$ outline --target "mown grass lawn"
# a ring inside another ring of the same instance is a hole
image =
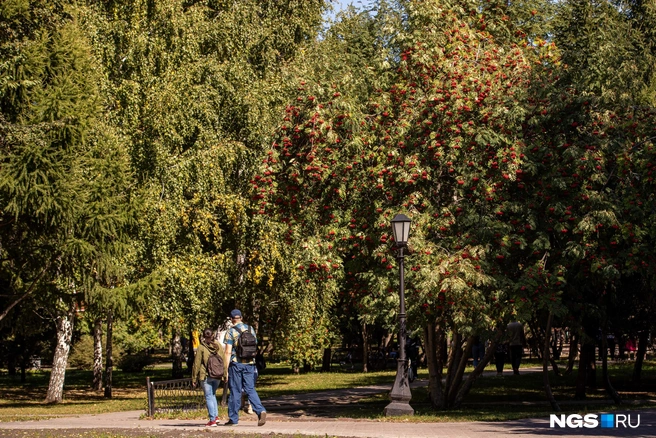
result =
[[[145,387],[146,377],[156,380],[167,380],[171,378],[171,365],[153,367],[141,373],[124,373],[119,370],[113,372],[113,399],[105,399],[102,392],[96,392],[89,389],[92,378],[91,371],[67,370],[63,403],[48,405],[43,403],[45,397],[50,375],[49,371],[29,372],[25,383],[21,384],[18,376],[11,377],[0,371],[0,421],[30,420],[40,418],[49,418],[66,415],[92,414],[121,411],[146,409],[146,394]],[[258,380],[258,391],[262,398],[334,389],[339,389],[383,383],[390,383],[394,381],[395,372],[391,370],[364,374],[352,372],[317,373],[313,372],[294,375],[289,366],[274,364],[270,364]]]
[[[64,392],[64,399],[62,403],[50,405],[44,403],[47,388],[50,376],[49,371],[29,372],[25,383],[21,384],[18,376],[8,376],[6,372],[0,374],[0,422],[5,421],[44,419],[60,416],[86,414],[95,414],[121,411],[146,409],[145,379],[148,374],[162,380],[170,377],[171,371],[167,369],[156,368],[142,373],[124,373],[116,370],[113,375],[113,399],[105,399],[102,393],[91,390],[92,373],[88,371],[72,370],[67,370]]]

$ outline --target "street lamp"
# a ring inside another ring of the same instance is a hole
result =
[[[402,214],[397,214],[391,221],[395,244],[398,249],[397,258],[399,262],[400,282],[399,292],[400,298],[399,327],[399,355],[397,361],[397,372],[394,384],[390,393],[391,403],[386,406],[383,413],[387,416],[414,415],[414,410],[409,404],[411,397],[408,376],[408,365],[405,352],[406,330],[405,298],[404,291],[404,255],[403,251],[408,242],[411,220],[406,216]]]

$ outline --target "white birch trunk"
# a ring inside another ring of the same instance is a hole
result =
[[[73,310],[71,309],[65,315],[61,315],[56,319],[57,331],[57,341],[54,354],[50,379],[45,402],[48,403],[58,403],[62,401],[63,397],[63,389],[68,358],[70,350],[73,330]]]
[[[180,334],[179,330],[175,330],[171,343],[173,364],[172,369],[172,377],[175,379],[183,378],[182,357],[182,346],[181,341]]]
[[[113,353],[113,315],[110,311],[107,316],[107,330],[106,337],[107,335],[106,346],[106,379],[105,383],[104,396],[106,398],[112,398],[113,372],[113,359],[112,355]]]
[[[98,391],[102,390],[102,373],[103,369],[102,358],[102,337],[103,333],[102,328],[102,318],[96,318],[94,322],[93,339],[94,337],[94,351],[93,374],[93,382],[92,386],[94,390]]]

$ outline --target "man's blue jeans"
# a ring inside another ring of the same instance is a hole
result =
[[[215,394],[221,381],[210,377],[208,377],[202,382],[202,386],[205,397],[210,421],[216,421],[218,414],[218,406],[216,396]]]
[[[242,392],[245,392],[254,411],[258,416],[265,410],[255,389],[255,383],[257,370],[255,364],[246,364],[231,362],[229,368],[229,378],[228,383],[230,391],[228,406],[228,412],[229,418],[234,424],[238,423],[239,417],[238,413],[241,405]]]

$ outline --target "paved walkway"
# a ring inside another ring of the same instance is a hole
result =
[[[318,420],[290,421],[284,417],[273,414],[264,426],[258,428],[255,415],[252,420],[240,421],[239,425],[232,427],[203,428],[201,420],[138,420],[143,411],[134,411],[96,415],[88,415],[72,418],[60,418],[35,422],[22,422],[0,423],[2,430],[46,430],[121,429],[141,430],[145,433],[154,434],[161,432],[224,432],[231,431],[237,434],[260,435],[280,434],[349,437],[396,438],[416,437],[421,438],[472,438],[548,436],[569,437],[656,437],[656,409],[624,412],[631,417],[631,423],[636,426],[639,416],[640,424],[637,428],[589,429],[564,429],[550,428],[549,418],[528,419],[496,423],[484,422],[436,423],[399,423],[365,420],[361,421],[333,419],[329,420]]]
[[[265,404],[269,410],[268,421],[263,427],[257,427],[257,418],[253,415],[244,415],[238,426],[232,427],[203,428],[203,420],[139,420],[144,411],[133,411],[57,418],[39,421],[14,422],[0,423],[0,430],[26,431],[31,430],[83,430],[87,429],[102,430],[138,430],[152,434],[165,432],[186,434],[198,432],[214,433],[231,431],[238,435],[246,433],[250,436],[275,434],[347,437],[370,437],[381,438],[414,437],[420,438],[509,437],[549,436],[568,437],[590,436],[597,437],[656,437],[656,409],[646,409],[638,411],[616,412],[630,416],[630,423],[635,426],[639,419],[640,424],[637,428],[589,429],[570,429],[550,428],[549,417],[500,422],[413,423],[309,417],[293,417],[282,412],[304,407],[352,403],[363,397],[388,391],[390,385],[375,385],[366,387],[265,399]],[[523,369],[525,373],[538,372],[540,367]],[[412,386],[423,386],[428,382],[417,380]]]

